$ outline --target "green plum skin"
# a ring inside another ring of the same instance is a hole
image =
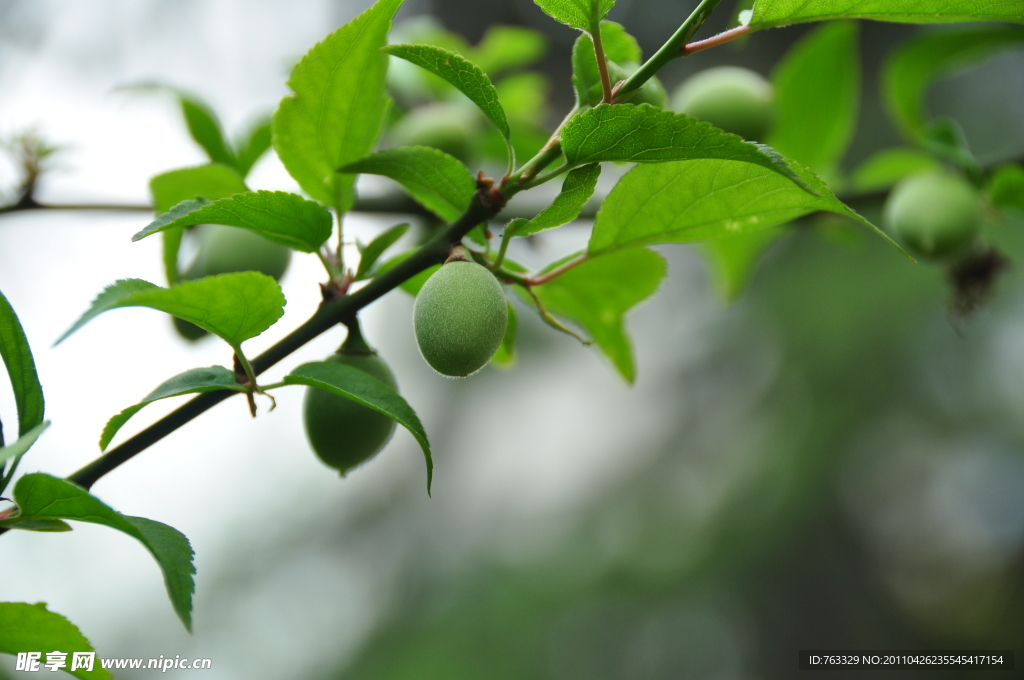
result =
[[[698,118],[719,128],[753,141],[763,140],[769,132],[774,119],[773,88],[767,80],[755,72],[740,67],[722,66],[707,69],[690,77],[677,88],[672,97],[672,110]]]
[[[271,242],[254,232],[245,229],[220,225],[204,225],[200,237],[200,247],[199,254],[188,273],[200,273],[195,278],[220,274],[245,271],[255,271],[263,273],[277,280],[281,278],[286,270],[290,261],[291,251],[288,247]]]
[[[422,357],[436,372],[449,377],[466,377],[483,368],[493,356],[503,340],[508,320],[507,302],[500,284],[491,272],[482,266],[472,262],[455,261],[444,265],[426,281],[416,298],[413,312],[414,332]]]
[[[941,259],[953,255],[971,244],[979,233],[983,216],[981,199],[972,185],[960,176],[943,170],[937,170],[909,176],[896,185],[887,199],[884,210],[885,222],[894,235],[914,254],[925,259]]]
[[[425,105],[414,109],[396,123],[389,133],[392,146],[426,146],[436,148],[464,162],[469,162],[472,155],[473,136],[477,126],[477,114],[455,103]]]
[[[343,475],[373,457],[382,450],[391,438],[395,430],[395,421],[380,413],[348,399],[319,388],[307,387],[303,407],[303,420],[308,440],[318,458],[328,466],[337,470]],[[326,360],[335,362],[361,370],[397,390],[395,377],[384,360],[374,353],[336,353]]]

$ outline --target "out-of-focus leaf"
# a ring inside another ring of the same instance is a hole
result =
[[[368,278],[380,256],[406,233],[409,227],[409,223],[403,223],[391,228],[374,238],[371,242],[361,249],[359,266],[353,280],[357,281]]]
[[[237,161],[233,152],[226,143],[221,125],[212,109],[204,102],[197,98],[178,92],[179,99],[184,117],[191,136],[206,152],[212,162],[235,167]]]
[[[992,202],[998,209],[1024,212],[1024,168],[1019,165],[1008,164],[999,167],[994,171],[991,179],[990,192]]]
[[[186,537],[171,527],[145,518],[122,515],[108,506],[81,487],[66,480],[40,473],[32,473],[20,478],[14,490],[14,498],[20,511],[16,517],[0,522],[3,526],[12,525],[25,520],[76,520],[109,526],[137,539],[150,551],[160,566],[171,603],[187,630],[191,630],[192,595],[194,591],[193,575],[195,571],[192,561],[194,554]]]
[[[253,166],[272,145],[271,119],[267,117],[256,122],[238,144],[236,166],[240,174],[244,177],[248,174]]]
[[[569,172],[565,179],[560,193],[551,204],[531,220],[514,220],[508,227],[511,236],[524,236],[565,224],[577,218],[594,191],[600,174],[600,164],[594,163],[576,168]]]
[[[558,21],[583,31],[592,31],[608,13],[614,4],[616,0],[535,0],[536,4],[547,14]]]
[[[684,114],[678,114],[648,105],[619,104],[598,106],[573,117],[562,130],[562,149],[567,161],[574,165],[604,161],[651,163],[689,159],[725,159],[759,165],[810,191],[814,191],[811,185],[788,165],[786,160],[769,147],[748,141]]]
[[[459,55],[431,45],[390,45],[383,50],[388,53],[417,65],[441,77],[465,94],[495,125],[507,140],[510,136],[510,131],[505,113],[500,103],[497,91],[485,73],[476,65]]]
[[[716,286],[727,301],[735,300],[748,286],[760,256],[787,231],[779,226],[766,229],[704,241],[701,245],[712,270]]]
[[[592,258],[549,282],[534,288],[534,292],[549,312],[568,319],[577,324],[587,332],[628,382],[635,380],[635,367],[630,344],[624,328],[624,315],[634,306],[652,295],[657,289],[667,270],[664,258],[647,248],[632,248]]]
[[[504,337],[495,354],[492,358],[491,362],[502,367],[510,367],[514,362],[516,357],[515,348],[515,341],[518,323],[517,316],[515,309],[510,302],[507,302],[508,308],[508,320]]]
[[[971,176],[980,177],[982,171],[970,148],[965,134],[959,122],[950,117],[942,117],[925,124],[919,142],[920,146],[940,159],[959,166]]]
[[[169,289],[163,288],[139,279],[122,279],[107,287],[93,302],[89,310],[58,339],[58,344],[100,313],[116,308],[141,306],[159,310],[190,322],[222,338],[236,349],[244,341],[260,334],[272,325],[282,316],[285,299],[280,287],[274,279],[261,273],[250,271],[217,275],[182,283]]]
[[[892,148],[876,152],[853,171],[850,178],[852,187],[857,192],[867,192],[888,189],[906,176],[935,168],[938,164],[934,157],[922,151],[909,148]]]
[[[237,383],[234,373],[226,368],[219,366],[191,369],[164,382],[137,404],[127,408],[109,419],[102,432],[99,444],[100,450],[105,450],[116,434],[131,417],[147,405],[155,401],[171,397],[220,390],[247,391],[244,387]]]
[[[843,203],[809,170],[795,163],[791,166],[819,195],[808,193],[779,174],[756,164],[716,159],[701,159],[638,166],[629,171],[611,191],[598,213],[588,249],[592,254],[633,246],[660,243],[697,241],[754,231],[787,222],[806,214],[821,210],[834,212],[851,218],[872,229],[901,252],[901,248],[883,232]]]
[[[0,446],[0,470],[2,470],[5,462],[10,459],[22,456],[28,451],[38,438],[50,425],[50,421],[43,421],[13,442],[7,446]],[[0,487],[0,494],[4,489]]]
[[[1008,21],[1024,23],[1024,14],[1016,0],[959,0],[952,2],[945,0],[756,0],[749,25],[756,30],[778,26],[806,22],[839,19],[861,19],[913,23],[932,23],[973,21]]]
[[[274,148],[289,173],[311,197],[342,212],[349,209],[353,200],[354,175],[336,173],[337,168],[364,157],[373,149],[385,119],[390,101],[385,90],[388,58],[380,49],[385,45],[392,18],[403,0],[379,0],[373,6],[314,46],[293,69],[288,84],[294,93],[282,100],[274,117],[272,127]]]
[[[820,175],[833,176],[849,144],[856,127],[859,100],[860,78],[857,25],[852,22],[837,22],[822,25],[803,38],[790,50],[776,68],[772,76],[776,101],[776,118],[768,143],[785,157],[806,165]]]
[[[533,64],[544,56],[548,47],[546,37],[540,32],[524,27],[499,25],[491,28],[486,32],[472,54],[472,60],[488,75],[493,76],[500,72]]]
[[[283,379],[286,384],[300,384],[322,389],[351,400],[385,415],[409,430],[420,445],[426,460],[428,495],[431,487],[433,465],[427,436],[415,412],[403,398],[390,386],[362,371],[336,362],[311,362],[299,366]]]
[[[928,119],[924,104],[925,94],[931,83],[942,74],[979,62],[1005,50],[1024,47],[1024,28],[1009,26],[984,26],[918,34],[900,46],[888,57],[883,70],[883,94],[892,119],[909,139],[918,140],[922,135]],[[982,21],[987,19],[1024,21],[1024,9],[1019,2],[990,2],[976,2],[996,14],[1003,8],[1016,11],[1016,18],[989,16],[980,11],[968,21]],[[934,4],[967,9],[976,3],[969,0],[955,3],[942,3],[932,0]]]
[[[476,189],[476,183],[471,173],[461,161],[437,149],[423,146],[388,148],[339,169],[343,172],[375,174],[386,176],[400,183],[416,201],[446,221],[453,222],[466,210]]]
[[[435,265],[430,267],[400,284],[400,289],[414,297],[417,295],[427,279],[441,267],[441,265]],[[377,271],[377,275],[381,274],[395,266],[411,255],[415,251],[409,250],[394,257],[381,264]]]
[[[47,609],[46,603],[33,603],[1,602],[0,607],[0,653],[14,655],[25,652],[44,652],[48,650],[57,650],[67,654],[65,672],[84,680],[110,680],[111,674],[101,666],[99,658],[94,658],[91,671],[84,668],[73,668],[74,652],[96,653],[89,641],[76,626],[63,616]],[[39,661],[41,670],[46,670],[45,652]]]
[[[296,194],[274,191],[258,191],[237,194],[211,202],[201,198],[180,202],[131,238],[135,241],[165,230],[200,224],[216,224],[243,228],[256,233],[273,242],[304,252],[316,252],[332,233],[332,217],[323,207]]]
[[[544,74],[530,71],[509,76],[497,83],[496,88],[503,107],[509,116],[513,140],[516,136],[516,127],[514,121],[518,120],[541,124],[546,120],[548,112],[547,95],[550,88],[550,82]]]
[[[36,370],[33,356],[24,331],[14,310],[4,295],[0,291],[0,355],[6,367],[14,395],[18,418],[18,429],[19,437],[24,436],[42,423],[44,416],[45,406],[43,394]]]

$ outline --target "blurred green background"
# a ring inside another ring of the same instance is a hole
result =
[[[723,302],[696,247],[661,247],[670,275],[656,296],[627,317],[639,366],[637,386],[628,389],[596,351],[552,332],[521,306],[518,362],[509,372],[492,369],[468,381],[443,381],[420,364],[408,330],[409,299],[392,294],[368,324],[413,405],[421,411],[438,455],[434,500],[426,499],[413,443],[403,440],[342,482],[316,466],[292,423],[290,446],[252,451],[255,466],[279,466],[285,455],[303,459],[310,476],[289,487],[286,475],[256,486],[280,502],[239,487],[229,471],[210,472],[248,511],[219,517],[224,529],[193,538],[200,560],[194,638],[172,632],[174,623],[140,624],[142,613],[123,601],[92,620],[88,600],[52,606],[80,624],[104,656],[212,656],[211,678],[299,677],[371,680],[794,678],[799,649],[1017,649],[1024,638],[1024,276],[1024,215],[989,224],[985,236],[1013,262],[985,306],[967,318],[952,312],[946,271],[935,265],[910,263],[876,237],[840,219],[813,217],[794,225],[763,257],[746,292],[734,303]],[[1018,50],[942,79],[929,93],[929,109],[959,120],[978,159],[985,165],[1024,156],[1024,55]],[[398,17],[421,27],[425,14],[474,45],[494,23],[540,30],[550,46],[537,66],[552,88],[536,125],[552,127],[572,102],[568,68],[573,32],[548,20],[529,0],[410,2]],[[891,49],[923,28],[863,22],[861,109],[857,133],[843,166],[848,171],[875,151],[901,143],[878,96],[878,69]],[[0,2],[0,87],[55,48],[54,34],[75,34],[54,15],[68,3]],[[243,12],[252,23],[274,21],[273,3],[150,2],[131,21],[158,33],[161,17],[213,16],[219,29],[167,41],[162,50],[233,40],[238,72],[249,68],[250,46],[224,26]],[[809,26],[769,31],[674,63],[659,75],[670,90],[690,73],[718,64],[742,65],[766,75]],[[624,24],[650,55],[696,3],[673,0],[621,0],[609,17]],[[193,83],[172,62],[163,75],[204,94],[233,121],[260,102],[272,109],[281,85]],[[576,223],[519,248],[514,257],[541,266],[586,241],[587,224]],[[297,33],[321,36],[363,7],[355,4],[295,2]],[[1010,673],[961,669],[878,671],[872,677],[1005,677]],[[283,65],[306,48],[290,38],[264,43]],[[868,196],[853,205],[877,224],[884,196]],[[726,28],[730,9],[725,3],[700,36]],[[100,493],[133,479],[128,467],[103,483]],[[281,175],[268,166],[254,180],[276,189]],[[0,597],[29,597],[11,583],[0,577]],[[21,544],[4,539],[4,560],[19,561]],[[11,284],[14,248],[0,250]],[[185,493],[188,504],[203,509],[210,497]],[[0,232],[30,228],[4,217]],[[845,671],[815,671],[814,677],[846,677]],[[133,28],[114,22],[107,39]],[[100,60],[87,66],[95,76],[110,65]],[[50,187],[52,201],[75,193]],[[134,184],[115,199],[135,200]],[[113,69],[121,81],[137,72]],[[201,522],[218,522],[216,507]]]

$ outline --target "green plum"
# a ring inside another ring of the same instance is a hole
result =
[[[909,176],[896,185],[887,198],[884,210],[885,222],[894,235],[914,254],[926,259],[942,259],[956,254],[971,244],[978,235],[982,221],[982,202],[976,189],[963,177],[944,170],[933,170]]]
[[[501,285],[489,270],[474,262],[454,261],[444,265],[426,281],[417,296],[414,305],[414,331],[418,346],[425,361],[438,373],[451,377],[466,377],[483,368],[493,356],[503,340],[508,320],[507,304]]]
[[[395,421],[380,413],[348,399],[319,388],[307,387],[303,407],[303,421],[308,440],[318,458],[327,465],[339,471],[342,476],[379,453],[391,438],[395,430]],[[349,366],[364,372],[397,390],[395,377],[385,361],[364,342],[357,326],[353,326],[346,341],[338,351],[325,360]]]
[[[748,69],[729,66],[708,68],[690,77],[675,90],[672,97],[672,110],[701,119],[721,129],[738,135],[748,140],[763,140],[769,131],[774,118],[773,93],[772,85],[760,75]]]

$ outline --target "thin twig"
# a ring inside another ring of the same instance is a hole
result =
[[[721,45],[742,37],[750,33],[750,27],[747,25],[742,25],[728,30],[706,39],[689,43],[683,46],[680,51],[681,55],[685,57],[697,52]]]

